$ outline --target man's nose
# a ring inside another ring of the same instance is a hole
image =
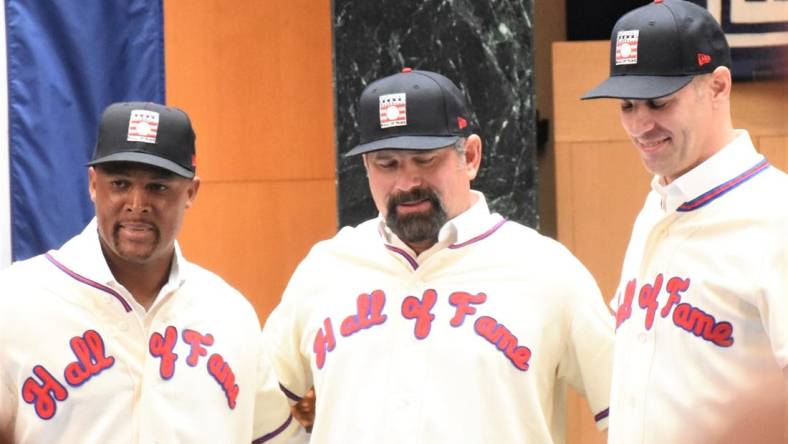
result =
[[[401,167],[398,173],[396,183],[395,185],[398,190],[403,191],[408,191],[420,187],[422,183],[422,172],[416,167],[405,162]]]
[[[639,106],[629,112],[626,118],[626,125],[631,135],[636,137],[647,133],[655,128],[655,120],[652,111],[645,106]]]
[[[128,193],[128,198],[126,202],[126,211],[131,212],[147,212],[150,210],[150,206],[147,194],[145,189],[141,187],[132,187]]]

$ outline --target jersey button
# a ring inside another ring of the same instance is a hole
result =
[[[122,321],[118,324],[118,328],[122,331],[127,331],[129,327],[129,325],[127,322],[123,321]]]
[[[638,336],[638,339],[640,343],[646,343],[647,339],[647,335],[645,332],[641,332]]]

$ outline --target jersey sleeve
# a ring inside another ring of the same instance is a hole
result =
[[[294,434],[298,424],[292,417],[289,403],[281,389],[266,353],[260,352],[257,371],[258,375],[258,389],[256,394],[253,433],[253,443],[287,443],[290,436]]]
[[[0,271],[0,288],[5,289],[0,296],[0,325],[6,328],[0,327],[0,444],[13,442],[11,439],[19,401],[17,391],[9,373],[10,357],[7,352],[9,349],[8,345],[12,339],[11,334],[8,328],[9,321],[12,311],[7,305],[8,300],[2,300],[3,297],[14,293],[9,291],[12,285],[9,278],[10,274],[7,269]]]
[[[2,367],[3,365],[2,359],[4,359],[2,352],[0,350],[0,444],[7,442],[11,442],[11,435],[13,431],[13,425],[15,420],[18,400],[15,389],[12,387],[10,379]]]
[[[568,327],[568,344],[563,358],[559,366],[558,377],[564,379],[578,392],[585,395],[593,414],[597,428],[601,430],[606,428],[609,411],[610,389],[612,373],[614,330],[614,318],[606,306],[598,286],[588,271],[578,263],[573,278],[564,282],[571,282],[569,291],[573,293],[569,298]]]
[[[309,291],[309,280],[304,278],[307,274],[302,263],[292,276],[281,301],[268,318],[263,330],[263,338],[264,350],[271,364],[281,389],[293,403],[299,400],[313,385],[310,363],[309,359],[301,351],[302,321],[298,317],[298,304],[305,292]]]
[[[760,267],[764,276],[761,280],[764,291],[761,299],[756,301],[764,328],[768,335],[778,365],[782,368],[784,373],[788,374],[788,220],[779,219],[773,228],[777,234],[775,241],[772,245],[771,254],[764,255],[764,260]]]

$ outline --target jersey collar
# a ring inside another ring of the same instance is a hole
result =
[[[58,250],[47,253],[61,266],[59,268],[79,281],[84,283],[88,281],[111,288],[124,296],[128,305],[132,306],[138,313],[144,313],[144,309],[114,277],[107,264],[101,249],[99,238],[96,218],[94,217],[81,233],[71,239]],[[183,257],[179,245],[176,240],[174,256],[167,283],[162,288],[153,306],[158,305],[162,296],[172,292],[180,287],[185,281],[187,277],[188,263]]]
[[[429,257],[446,248],[458,248],[484,238],[491,229],[499,227],[504,220],[502,216],[490,212],[484,194],[471,189],[473,203],[469,209],[450,220],[446,222],[439,232],[438,237],[438,242],[430,248],[424,251],[417,257],[416,262],[421,264]],[[404,251],[412,258],[416,256],[412,249],[394,234],[386,224],[383,216],[378,214],[378,224],[381,235],[388,247]]]
[[[688,204],[697,198],[722,186],[748,171],[763,160],[763,156],[757,153],[746,130],[736,130],[734,139],[719,151],[699,165],[667,185],[662,184],[663,180],[662,176],[654,176],[651,183],[652,190],[659,195],[662,209],[665,214],[674,212],[681,208],[688,208],[684,204]]]

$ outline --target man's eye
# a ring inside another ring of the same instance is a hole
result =
[[[653,100],[649,100],[647,103],[649,108],[654,109],[659,109],[665,106],[666,102],[657,101]]]
[[[147,186],[149,190],[155,191],[159,192],[167,190],[169,188],[165,185],[163,184],[153,183],[155,184],[150,184]]]
[[[622,111],[626,111],[631,110],[633,106],[632,102],[622,101],[620,105]]]
[[[392,169],[396,167],[396,162],[390,161],[387,161],[383,162],[377,162],[378,167],[382,169]]]
[[[416,163],[423,165],[425,165],[429,164],[433,162],[435,158],[436,157],[432,156],[430,157],[425,157],[427,158],[419,157],[418,157],[414,159]]]
[[[114,189],[115,188],[120,189],[124,189],[128,187],[128,182],[123,180],[114,180],[110,182]]]

